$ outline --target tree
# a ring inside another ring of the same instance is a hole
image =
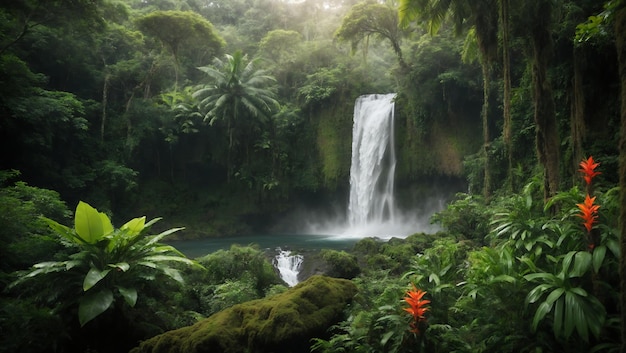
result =
[[[296,31],[279,29],[268,32],[263,38],[259,44],[259,50],[260,56],[267,59],[267,63],[272,65],[271,70],[274,76],[280,83],[283,88],[289,91],[293,88],[292,82],[295,75],[294,71],[299,71],[294,69],[294,65],[297,61],[302,52],[303,40],[302,35]]]
[[[138,19],[137,24],[143,32],[159,39],[167,50],[172,56],[174,60],[175,76],[175,85],[177,86],[179,81],[180,61],[180,54],[184,49],[198,51],[201,58],[210,57],[216,54],[221,48],[225,44],[223,40],[216,32],[212,24],[198,14],[193,12],[175,11],[156,11]]]
[[[514,191],[513,170],[513,163],[512,152],[513,148],[512,139],[512,127],[511,104],[511,85],[510,34],[510,0],[499,0],[499,16],[500,20],[502,44],[503,92],[503,137],[508,161],[507,172],[510,190]]]
[[[549,0],[540,0],[530,3],[526,3],[527,16],[530,26],[529,30],[532,53],[531,61],[532,65],[534,116],[536,127],[536,146],[538,159],[544,169],[544,196],[546,200],[550,197],[555,195],[559,189],[560,179],[559,161],[560,157],[560,144],[554,99],[554,94],[548,74],[548,66],[553,54],[551,31],[553,2]]]
[[[275,98],[275,79],[267,74],[264,70],[256,69],[257,60],[249,60],[240,50],[231,55],[226,54],[224,60],[215,57],[213,65],[197,68],[208,75],[210,83],[199,87],[193,94],[204,116],[204,120],[212,125],[219,121],[225,122],[228,136],[227,177],[229,181],[232,173],[232,152],[235,141],[235,132],[244,119],[251,117],[261,119],[267,118],[280,105]]]
[[[365,56],[367,53],[367,48],[371,35],[380,39],[388,39],[402,69],[408,69],[408,64],[404,61],[401,46],[402,31],[398,25],[398,18],[396,10],[390,6],[368,1],[355,5],[344,18],[340,27],[335,34],[337,38],[343,41],[349,41],[352,46],[352,51],[355,51],[364,40],[363,49]]]
[[[62,0],[23,0],[21,1],[4,1],[0,7],[0,17],[4,23],[0,26],[0,55],[4,54],[6,50],[19,42],[30,33],[38,26],[50,26],[69,23],[81,25],[86,29],[95,25],[99,26],[103,23],[99,14],[99,10],[102,0],[74,0],[70,1]]]
[[[290,30],[274,30],[267,33],[263,38],[259,44],[259,50],[265,54],[268,59],[279,64],[282,63],[286,63],[295,60],[300,46],[302,42],[302,35],[296,31]]]

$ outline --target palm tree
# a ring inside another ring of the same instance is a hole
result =
[[[275,98],[276,80],[271,76],[267,75],[265,71],[256,69],[257,60],[247,60],[247,56],[240,51],[236,51],[233,55],[225,55],[225,59],[215,58],[212,66],[206,66],[197,68],[209,76],[210,83],[200,87],[193,93],[193,97],[198,100],[198,104],[204,116],[204,120],[212,125],[218,122],[225,122],[229,139],[227,163],[227,178],[229,182],[232,172],[232,151],[234,143],[234,136],[238,124],[242,123],[243,119],[252,117],[258,119],[262,122],[268,118],[279,105]]]

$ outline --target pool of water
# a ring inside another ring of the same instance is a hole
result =
[[[190,258],[197,258],[222,249],[227,250],[234,244],[245,246],[254,244],[258,245],[261,249],[268,249],[272,250],[278,248],[298,251],[299,250],[317,250],[324,249],[347,250],[351,249],[361,238],[351,237],[340,237],[324,235],[298,234],[259,234],[257,235],[237,236],[229,237],[191,240],[179,240],[166,242],[173,246]]]

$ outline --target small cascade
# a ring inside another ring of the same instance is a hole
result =
[[[300,270],[304,257],[298,254],[294,255],[291,254],[291,251],[285,250],[278,248],[278,253],[274,259],[274,266],[278,269],[281,278],[288,286],[292,287],[299,283],[298,277]]]
[[[348,221],[351,228],[369,225],[378,225],[384,223],[393,223],[396,216],[396,207],[394,199],[394,178],[396,163],[394,135],[394,102],[395,94],[372,94],[358,97],[355,103],[352,148],[352,157],[350,175],[350,194],[348,212]]]

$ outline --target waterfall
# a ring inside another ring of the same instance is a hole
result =
[[[394,198],[396,159],[394,128],[394,101],[396,94],[366,94],[356,99],[353,115],[352,157],[350,171],[350,192],[346,213],[334,209],[329,213],[305,219],[305,234],[324,234],[335,240],[350,238],[376,237],[382,239],[389,239],[395,237],[403,238],[419,232],[431,233],[439,230],[438,226],[431,224],[430,220],[433,214],[445,208],[446,200],[451,200],[456,192],[463,191],[465,184],[436,179],[420,182],[420,190],[414,190],[410,184],[403,188],[402,198],[398,201]],[[296,214],[296,222],[301,223],[303,216]],[[418,152],[428,155],[431,151],[426,150]]]
[[[350,191],[348,213],[348,223],[351,228],[378,226],[384,223],[393,223],[396,217],[396,207],[394,199],[394,178],[396,162],[394,135],[394,102],[395,94],[373,95],[359,96],[355,102],[352,149],[352,157],[350,173]]]
[[[274,259],[274,265],[278,270],[280,274],[281,279],[286,282],[288,286],[292,287],[299,283],[298,276],[303,260],[303,256],[298,254],[294,255],[291,255],[291,251],[285,250],[278,248],[279,252]]]

